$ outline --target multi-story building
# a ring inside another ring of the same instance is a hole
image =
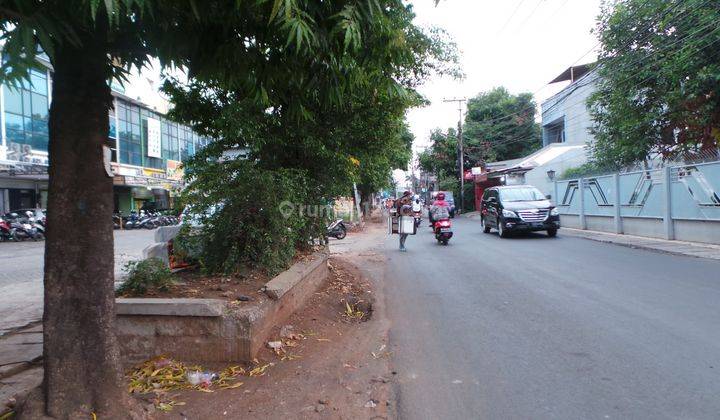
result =
[[[591,130],[593,123],[587,105],[589,97],[596,91],[599,77],[593,63],[569,67],[549,83],[569,82],[564,88],[541,104],[542,117],[541,121],[543,148],[525,157],[505,161],[488,163],[475,178],[476,209],[480,207],[479,198],[486,187],[505,184],[532,184],[548,195],[554,194],[554,179],[566,170],[586,163],[588,159],[587,145],[593,142]]]
[[[138,209],[152,201],[157,208],[167,208],[171,206],[172,198],[182,187],[182,171],[180,163],[208,143],[209,139],[193,132],[189,127],[170,121],[163,115],[139,101],[124,95],[121,88],[113,85],[114,108],[110,110],[108,115],[110,127],[108,141],[112,153],[115,211],[127,212]],[[40,57],[36,68],[31,70],[30,79],[16,86],[2,85],[0,89],[0,213],[20,208],[46,207],[48,182],[48,112],[51,101],[52,69],[46,58]]]

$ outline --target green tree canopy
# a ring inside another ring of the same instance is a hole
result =
[[[591,97],[590,110],[595,123],[593,153],[595,161],[602,166],[611,167],[625,166],[645,159],[650,155],[672,158],[687,153],[695,153],[716,148],[720,139],[720,32],[720,2],[713,0],[626,0],[605,3],[598,21],[596,30],[602,46],[599,58],[599,82],[597,92]]]
[[[481,93],[468,101],[463,137],[467,155],[466,159],[471,166],[476,166],[484,162],[498,161],[519,158],[527,155],[542,147],[540,126],[535,121],[536,105],[531,93],[511,94],[505,87],[498,87],[486,92]]]

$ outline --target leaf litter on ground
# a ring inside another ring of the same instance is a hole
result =
[[[264,375],[269,367],[274,363],[262,364],[255,358],[254,363],[254,368],[248,371],[241,366],[230,366],[217,373],[205,371],[199,366],[187,366],[181,362],[161,356],[147,361],[130,370],[127,375],[130,381],[128,391],[134,394],[142,394],[155,393],[153,403],[160,411],[169,411],[176,406],[184,405],[183,402],[175,401],[172,397],[168,397],[168,392],[184,390],[196,390],[202,392],[214,392],[214,390],[224,390],[237,388],[245,384],[238,379],[242,377],[255,377]],[[191,376],[196,383],[191,383]]]

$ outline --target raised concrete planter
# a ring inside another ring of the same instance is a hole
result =
[[[267,340],[271,329],[282,323],[306,301],[322,284],[328,277],[327,253],[317,252],[311,260],[297,263],[266,284],[267,296],[251,302],[243,302],[238,305],[229,305],[227,301],[214,299],[161,299],[149,298],[117,299],[117,313],[116,328],[123,358],[126,363],[136,363],[162,354],[187,362],[222,362],[251,361]]]

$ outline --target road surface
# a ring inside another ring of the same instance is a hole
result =
[[[661,254],[571,237],[548,238],[544,233],[502,240],[495,233],[483,234],[478,221],[455,218],[456,236],[446,248],[437,244],[426,225],[407,241],[408,253],[397,252],[397,235],[387,239],[386,303],[391,324],[392,362],[398,382],[398,408],[401,419],[720,419],[720,261]]]
[[[0,242],[0,336],[9,330],[17,328],[42,319],[44,242],[25,241],[16,243],[12,242]],[[153,240],[154,231],[144,230],[132,230],[130,231],[115,231],[115,241],[116,277],[120,276],[123,264],[129,260],[141,258],[143,248],[150,244]]]

